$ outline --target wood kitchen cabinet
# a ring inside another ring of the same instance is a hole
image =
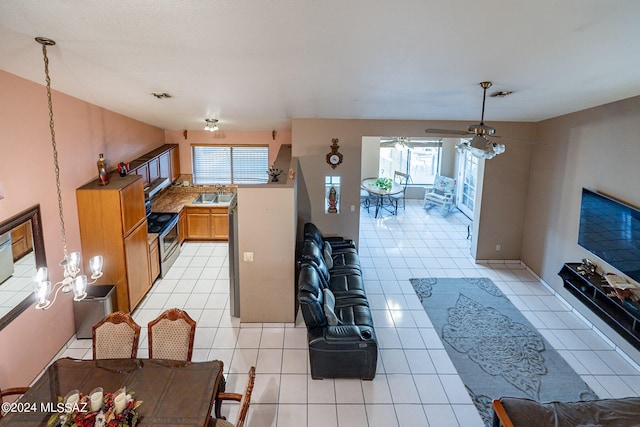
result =
[[[30,221],[27,221],[10,230],[11,234],[12,249],[13,261],[15,262],[33,250],[33,241]]]
[[[170,158],[171,174],[170,178],[172,182],[175,182],[179,177],[181,173],[180,165],[179,150],[179,145],[175,145],[169,150]]]
[[[152,159],[148,161],[149,175],[149,182],[153,182],[156,178],[157,179],[161,177],[160,165],[160,161],[159,157],[157,157]]]
[[[151,181],[150,180],[150,174],[149,167],[148,163],[145,163],[140,166],[134,169],[132,172],[142,177],[143,183],[144,186],[148,185]]]
[[[169,178],[171,182],[175,182],[179,178],[180,174],[179,145],[175,144],[165,144],[130,162],[131,166],[130,174],[136,174],[142,176],[144,185],[146,185],[158,178]]]
[[[186,206],[186,212],[187,234],[186,238],[190,240],[228,240],[228,207],[194,207]]]
[[[152,284],[155,280],[159,277],[160,271],[160,267],[158,234],[154,233],[150,233],[148,236],[148,247],[150,263],[149,262],[150,266],[149,270],[150,274],[150,280]]]
[[[77,189],[76,194],[84,270],[89,271],[88,262],[91,257],[99,254],[104,257],[104,266],[103,275],[96,284],[112,284],[116,286],[117,302],[117,309],[126,312],[132,311],[151,287],[147,224],[144,204],[143,179],[135,174],[122,177],[111,173],[109,185],[100,186],[96,180]]]

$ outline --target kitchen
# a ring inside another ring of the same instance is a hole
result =
[[[193,184],[193,175],[180,173],[180,146],[176,144],[165,144],[153,150],[120,167],[123,173],[111,172],[108,184],[102,186],[99,180],[94,180],[76,190],[83,255],[85,261],[98,252],[104,257],[105,265],[109,265],[99,283],[114,284],[116,288],[118,309],[129,312],[135,309],[159,277],[165,277],[179,254],[183,241],[228,241],[231,306],[231,316],[240,317],[240,303],[241,271],[244,263],[252,263],[253,251],[243,251],[243,263],[238,262],[241,244],[238,221],[242,214],[237,205],[244,203],[239,193],[256,190],[268,195],[270,189],[287,187],[288,176],[277,183],[266,182],[252,185]],[[291,161],[290,145],[283,144],[274,164],[290,170]],[[287,304],[290,308],[287,313],[293,316],[293,304]],[[146,264],[147,268],[138,268],[141,262]],[[259,208],[249,210],[257,214]],[[255,223],[255,217],[246,221]],[[267,196],[273,203],[274,197]],[[139,242],[147,242],[145,247]],[[251,197],[255,201],[261,198]]]

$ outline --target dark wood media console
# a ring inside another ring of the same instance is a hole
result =
[[[638,350],[640,350],[640,311],[614,297],[607,296],[608,291],[602,287],[608,285],[603,276],[596,274],[580,274],[577,268],[581,263],[566,263],[558,274],[563,280],[565,288],[589,308]]]

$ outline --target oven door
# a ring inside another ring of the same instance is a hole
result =
[[[178,228],[178,219],[176,215],[175,221],[171,223],[171,225],[161,232],[159,238],[160,273],[160,277],[164,278],[171,267],[179,255],[180,253],[179,235]]]

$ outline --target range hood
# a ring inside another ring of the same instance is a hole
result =
[[[157,178],[144,188],[144,192],[146,196],[150,199],[154,197],[160,191],[168,186],[169,186],[169,178]]]

